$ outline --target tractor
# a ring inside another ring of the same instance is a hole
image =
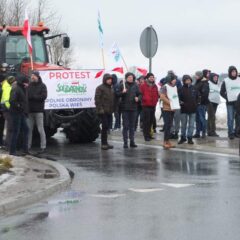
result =
[[[57,129],[61,127],[71,143],[87,143],[95,141],[99,134],[100,130],[98,117],[94,108],[88,108],[82,109],[78,109],[61,109],[45,110],[44,117],[45,115],[44,122],[46,135],[48,138],[54,135],[57,131]],[[29,55],[27,42],[22,33],[23,27],[15,26],[4,26],[0,28],[0,63],[8,63],[8,74],[16,75],[20,73],[30,76],[32,70],[32,66]],[[33,58],[33,69],[39,71],[60,70],[64,70],[68,69],[58,64],[60,63],[50,64],[51,48],[48,42],[52,39],[57,38],[62,38],[63,48],[70,48],[70,38],[65,34],[49,35],[50,29],[41,24],[37,26],[31,26],[31,35],[33,51],[32,60]]]

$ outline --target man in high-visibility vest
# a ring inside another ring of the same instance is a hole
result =
[[[15,82],[15,77],[13,76],[8,76],[2,83],[2,89],[1,106],[2,112],[5,119],[5,121],[7,125],[7,129],[5,143],[6,148],[8,148],[10,142],[12,130],[11,117],[9,112],[10,104],[9,100],[10,98],[10,94],[13,86]]]

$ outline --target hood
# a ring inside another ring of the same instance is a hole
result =
[[[128,77],[131,76],[133,77],[133,82],[135,82],[136,78],[136,77],[133,73],[129,72],[125,74],[125,79],[127,80]]]
[[[105,75],[104,73],[103,80],[103,84],[107,84],[106,83],[108,79],[112,79],[113,81],[113,78],[111,74],[106,73]]]
[[[237,76],[238,74],[238,71],[236,67],[234,66],[230,66],[228,70],[228,77],[233,80],[235,80],[237,77],[238,76],[235,77],[232,76],[232,72],[235,71],[237,72]]]
[[[193,81],[190,75],[184,75],[182,79],[183,84],[185,85],[185,81],[188,79],[190,79],[192,83]]]
[[[217,82],[213,82],[215,81],[213,80],[215,76],[217,76],[219,80],[219,75],[215,73],[211,73],[210,76],[210,81],[214,84],[218,84],[218,80]]]
[[[114,86],[118,83],[118,79],[116,74],[112,74],[112,83]]]

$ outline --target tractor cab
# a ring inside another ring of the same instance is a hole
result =
[[[6,63],[10,66],[12,71],[16,72],[20,72],[28,74],[31,69],[30,56],[29,57],[28,45],[26,40],[22,34],[23,27],[9,26],[0,27],[0,63]],[[49,28],[45,27],[41,24],[39,26],[31,27],[31,36],[33,51],[33,61],[34,69],[41,70],[58,70],[64,68],[56,65],[51,65],[49,62],[49,57],[47,45],[47,41],[54,38],[63,36],[63,47],[68,48],[70,44],[70,38],[65,34],[60,34],[52,36],[48,36]]]

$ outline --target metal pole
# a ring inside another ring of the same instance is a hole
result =
[[[150,29],[149,40],[149,52],[151,56],[152,50],[152,43],[151,45],[152,39],[152,25],[150,25]],[[152,72],[152,57],[150,57],[149,60],[149,72]]]
[[[152,70],[152,58],[149,58],[149,71],[151,74]]]

